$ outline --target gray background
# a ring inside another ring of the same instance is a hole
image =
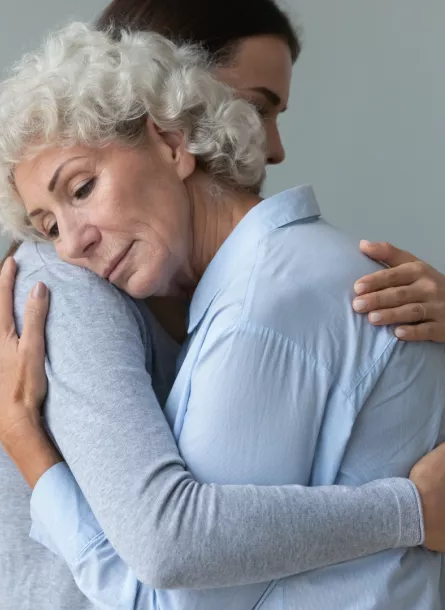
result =
[[[328,219],[358,237],[390,240],[413,251],[445,272],[445,242],[443,235],[445,224],[445,166],[445,77],[445,3],[440,0],[286,0],[290,10],[303,28],[304,51],[296,66],[289,112],[280,119],[287,153],[285,164],[270,171],[266,190],[269,194],[303,182],[314,184],[323,212]],[[106,0],[78,0],[74,3],[58,0],[16,0],[0,10],[0,69],[9,66],[25,50],[35,45],[44,32],[73,18],[91,19],[107,4]]]

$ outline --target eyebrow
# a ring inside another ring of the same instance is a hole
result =
[[[64,167],[73,161],[83,158],[85,158],[81,156],[77,156],[69,159],[60,165],[56,170],[48,185],[48,191],[53,192],[60,176],[60,174]],[[27,216],[29,220],[40,215],[46,211],[41,208],[37,208],[31,212]]]
[[[65,166],[74,161],[85,157],[80,156],[76,156],[69,159],[60,165],[56,170],[50,181],[48,186],[48,190],[49,192],[53,192],[56,186],[58,180],[60,176],[61,172]],[[36,210],[36,214],[32,213],[28,216],[31,217],[37,214],[38,210]]]
[[[40,208],[37,209],[28,214],[28,219],[31,219],[37,216],[38,216],[44,212],[44,210]]]
[[[273,106],[277,106],[281,105],[282,101],[280,97],[280,96],[270,89],[266,87],[254,87],[250,88],[251,91],[263,94]]]

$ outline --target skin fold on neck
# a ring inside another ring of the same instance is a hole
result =
[[[223,243],[241,220],[251,209],[261,201],[260,197],[251,193],[242,192],[210,182],[207,176],[202,174],[197,176],[186,185],[190,201],[190,222],[192,233],[190,260],[190,265],[193,275],[193,284],[188,291],[188,297],[152,297],[147,300],[148,306],[163,327],[178,344],[183,342],[187,336],[186,317],[189,301],[196,286],[210,262]]]

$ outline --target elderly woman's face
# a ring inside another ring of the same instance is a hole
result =
[[[188,261],[191,248],[190,213],[188,194],[184,182],[194,171],[194,157],[183,151],[173,135],[169,142],[152,128],[153,135],[147,145],[129,148],[117,142],[101,147],[48,148],[42,151],[34,159],[22,161],[16,169],[15,180],[18,193],[35,228],[54,242],[59,257],[72,264],[87,268],[108,280],[135,298],[144,298],[151,295],[178,294],[189,286],[191,274]]]

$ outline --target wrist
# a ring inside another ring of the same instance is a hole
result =
[[[53,466],[64,460],[40,424],[30,421],[24,421],[19,423],[3,442],[4,449],[15,464],[28,484],[33,488],[42,475]]]

